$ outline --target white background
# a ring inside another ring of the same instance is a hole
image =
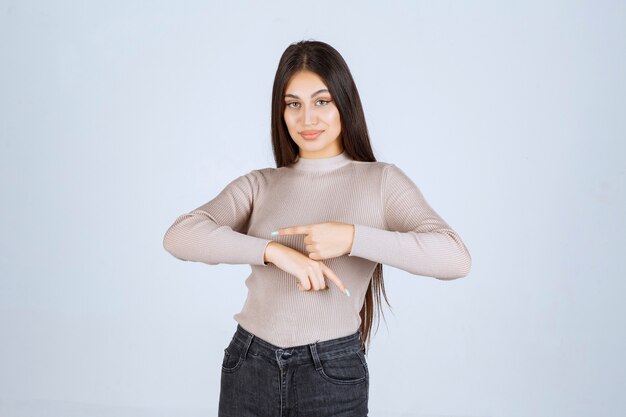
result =
[[[269,133],[271,86],[280,55],[291,42],[312,38],[332,44],[347,60],[360,91],[377,160],[395,163],[413,179],[435,210],[461,235],[474,260],[469,277],[447,282],[384,267],[385,281],[393,309],[374,337],[369,357],[371,417],[477,416],[522,417],[623,416],[626,412],[625,265],[626,233],[626,5],[617,1],[446,2],[282,1],[262,2],[152,1],[0,1],[0,417],[195,417],[216,415],[222,353],[237,325],[231,317],[242,307],[249,265],[215,265],[178,261],[162,248],[162,237],[175,218],[214,197],[229,181],[253,169],[274,166]]]

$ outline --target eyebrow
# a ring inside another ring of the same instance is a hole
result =
[[[324,92],[328,93],[330,92],[326,89],[321,89],[312,94],[311,97],[312,98],[317,95]],[[284,98],[285,97],[290,97],[294,98],[299,99],[300,97],[294,94],[285,94]]]

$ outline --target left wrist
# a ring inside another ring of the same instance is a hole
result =
[[[353,224],[349,224],[349,225],[351,229],[350,241],[347,254],[351,253],[354,241],[355,231],[355,225]]]

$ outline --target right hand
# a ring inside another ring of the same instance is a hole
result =
[[[298,281],[298,286],[299,290],[304,291],[314,290],[316,291],[328,288],[325,281],[325,277],[332,281],[345,295],[346,291],[344,284],[335,273],[321,261],[314,260],[296,250],[276,242],[272,241],[266,246],[265,257],[265,261],[270,262],[282,270],[296,277]]]

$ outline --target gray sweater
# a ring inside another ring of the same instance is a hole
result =
[[[470,273],[471,256],[458,234],[429,206],[419,189],[401,169],[391,163],[354,161],[344,152],[336,156],[316,159],[300,158],[289,167],[257,169],[234,179],[212,200],[189,212],[179,216],[165,234],[163,243],[166,250],[178,259],[209,264],[249,264],[252,270],[245,282],[249,291],[243,309],[233,317],[244,329],[279,347],[290,347],[346,336],[357,331],[360,324],[359,314],[375,265],[380,263],[401,269],[412,274],[432,277],[444,280],[463,277]],[[270,236],[272,231],[285,227],[317,223],[331,221],[354,224],[355,231],[351,252],[347,255],[322,261],[336,273],[350,291],[351,296],[347,297],[331,282],[329,291],[299,291],[295,277],[264,261],[265,247],[273,240],[308,255],[303,242],[305,235]]]

